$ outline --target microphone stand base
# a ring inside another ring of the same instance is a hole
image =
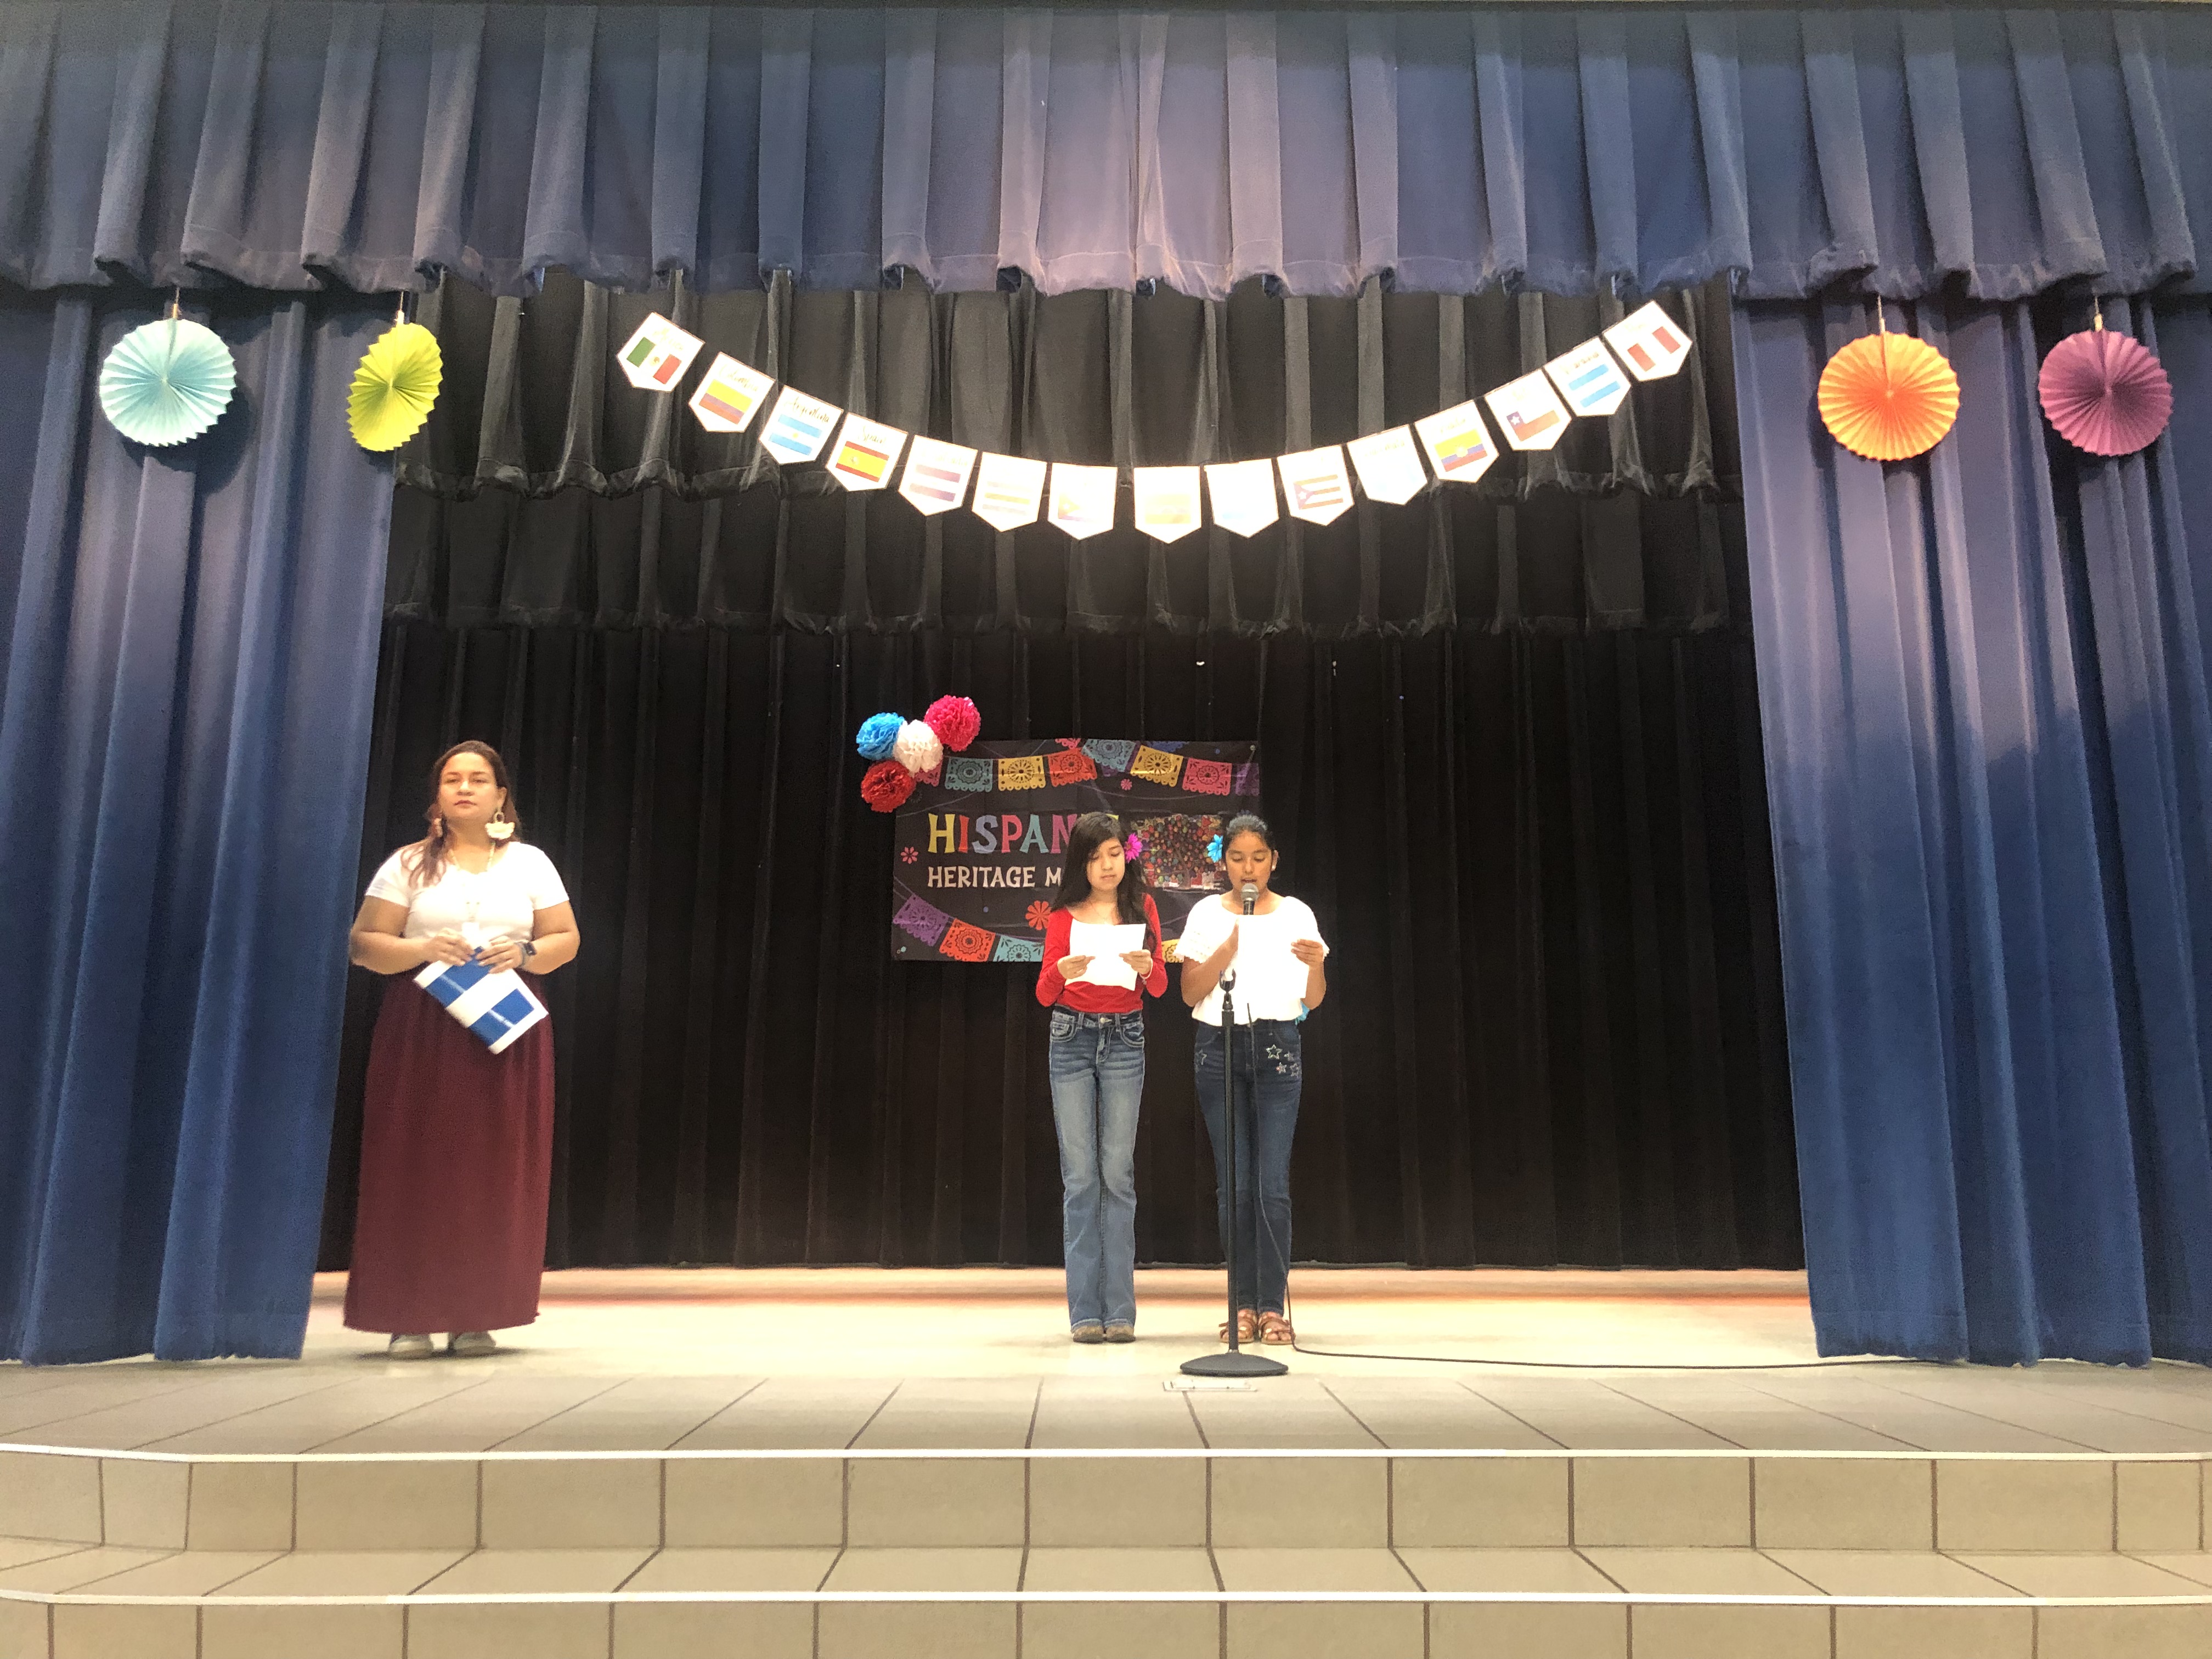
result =
[[[1238,1350],[1201,1356],[1182,1363],[1181,1372],[1192,1376],[1236,1378],[1286,1375],[1289,1368],[1284,1363],[1257,1354]]]

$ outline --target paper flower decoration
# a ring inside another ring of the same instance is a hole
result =
[[[1880,461],[1900,460],[1925,453],[1947,434],[1955,421],[1959,403],[1958,379],[1946,359],[1936,350],[1912,337],[1882,332],[1852,342],[1831,359],[1820,378],[1817,401],[1823,422],[1838,441],[1854,453]]]
[[[418,323],[398,322],[373,343],[356,368],[349,396],[349,422],[358,444],[374,453],[394,450],[420,430],[436,400],[442,380],[442,356],[436,337]]]
[[[166,447],[192,440],[213,425],[230,402],[235,387],[235,365],[229,349],[212,331],[193,321],[171,316],[141,326],[125,334],[106,356],[97,383],[100,404],[109,420],[125,438],[148,446]]]
[[[2063,438],[2093,454],[2109,457],[2130,454],[2146,447],[2163,432],[2172,415],[2172,398],[2170,382],[2157,356],[2128,335],[2100,327],[2061,339],[2044,361],[2039,379],[2039,397],[2045,414]]]
[[[879,713],[868,718],[859,729],[855,741],[858,752],[863,758],[874,762],[889,759],[903,722],[902,717],[893,713]]]
[[[980,714],[972,700],[961,696],[943,696],[933,702],[925,713],[924,720],[941,741],[945,749],[956,753],[965,750],[980,732]]]
[[[914,775],[895,760],[884,760],[871,767],[864,775],[860,788],[864,801],[878,814],[894,811],[911,796],[915,787]]]
[[[892,750],[892,759],[915,775],[927,773],[937,769],[944,758],[944,747],[937,734],[923,721],[906,721],[897,732]]]

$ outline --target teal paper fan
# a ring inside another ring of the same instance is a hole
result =
[[[110,422],[128,439],[150,446],[171,446],[195,438],[214,424],[233,398],[236,367],[228,348],[210,329],[188,319],[167,318],[143,325],[123,337],[106,358],[99,380],[99,400]]]

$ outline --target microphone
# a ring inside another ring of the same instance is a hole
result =
[[[1239,893],[1244,916],[1249,917],[1253,916],[1259,891],[1255,884],[1248,881],[1242,885]]]

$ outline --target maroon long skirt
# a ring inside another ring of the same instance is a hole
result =
[[[553,1129],[553,1052],[550,1021],[541,1021],[501,1054],[494,1054],[408,976],[388,982],[373,1038],[367,1077],[359,1204],[345,1307],[347,1326],[380,1334],[497,1330],[529,1324],[537,1317],[546,1235]]]

